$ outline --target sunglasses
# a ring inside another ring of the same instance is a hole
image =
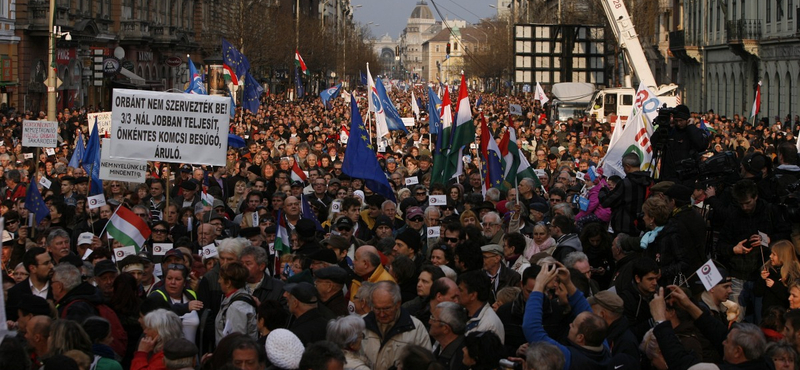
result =
[[[337,228],[338,231],[343,232],[349,232],[353,229],[351,227],[341,226]]]
[[[410,218],[409,221],[416,222],[421,222],[423,221],[423,217],[417,216],[416,217]]]
[[[458,238],[450,237],[444,237],[442,238],[445,242],[456,243],[459,241]]]
[[[182,270],[180,271],[186,270],[186,266],[182,264],[169,264],[167,267],[167,269],[172,270]]]
[[[152,229],[152,232],[155,233],[166,233],[169,232],[165,229]]]

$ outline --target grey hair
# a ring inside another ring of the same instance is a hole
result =
[[[54,275],[58,275],[59,280],[62,284],[65,291],[70,291],[76,287],[81,284],[82,280],[81,272],[78,268],[73,265],[67,263],[63,263],[58,265],[54,269]]]
[[[749,361],[759,358],[764,354],[766,346],[766,340],[764,335],[760,328],[754,324],[744,323],[737,323],[728,335],[729,339],[733,344],[741,347],[743,351],[745,358]],[[730,336],[734,329],[738,330],[738,335]]]
[[[767,345],[765,352],[767,358],[773,358],[780,355],[789,355],[792,359],[792,363],[796,364],[798,359],[797,353],[792,345],[785,341],[781,341],[779,342],[772,342]]]
[[[371,297],[372,291],[375,287],[375,283],[366,281],[362,283],[362,284],[356,292],[354,299],[358,299],[363,300],[367,303],[367,305],[371,307],[371,301],[372,301]]]
[[[457,303],[448,301],[438,303],[436,307],[439,309],[439,320],[440,320],[448,325],[453,333],[457,335],[461,335],[465,333],[466,329],[466,324],[469,318],[465,308]]]
[[[565,359],[563,353],[554,345],[547,342],[538,342],[530,344],[526,352],[526,363],[528,368],[540,370],[559,370],[563,368],[565,364]]]
[[[81,272],[85,278],[93,278],[94,276],[94,267],[91,262],[85,261],[83,261],[83,264],[81,268]]]
[[[637,153],[629,153],[625,155],[624,155],[622,159],[622,162],[623,166],[628,166],[636,168],[639,168],[641,165],[641,161]]]
[[[493,217],[495,221],[492,222],[497,223],[502,223],[502,219],[497,212],[491,211],[489,212],[488,212],[483,216],[484,220],[487,216],[489,216]]]
[[[579,251],[575,251],[568,254],[565,258],[563,263],[566,268],[572,268],[576,265],[574,264],[585,261],[588,261],[588,256],[584,253]]]
[[[56,237],[61,237],[66,238],[70,241],[70,236],[65,230],[58,228],[59,229],[55,229],[49,233],[46,240],[46,245],[50,246]]]
[[[327,327],[326,339],[343,349],[347,349],[352,345],[356,343],[360,340],[365,329],[365,324],[363,318],[357,315],[348,315],[329,321]]]
[[[383,210],[386,206],[391,205],[395,206],[396,208],[396,203],[390,200],[387,200],[383,202],[381,206],[381,210]]]
[[[240,256],[244,248],[251,245],[251,243],[249,240],[239,237],[241,238],[227,238],[222,240],[219,245],[218,249],[218,253],[231,253],[238,257]]]
[[[376,268],[381,265],[381,260],[380,256],[376,253],[373,253],[369,251],[362,251],[363,255],[367,260],[369,263],[371,267],[375,267]]]
[[[374,309],[372,299],[376,291],[382,290],[388,293],[392,296],[394,305],[400,303],[402,298],[400,289],[398,284],[392,281],[378,281],[370,293],[371,298],[369,304],[371,309]]]
[[[536,188],[536,186],[535,181],[531,178],[524,178],[519,181],[520,185],[521,183],[525,183],[532,188]]]
[[[554,215],[556,209],[561,209],[564,215],[570,219],[570,220],[574,220],[574,214],[573,212],[570,204],[565,202],[561,202],[553,206]]]
[[[163,357],[164,361],[164,364],[167,369],[179,369],[194,368],[194,363],[195,357],[191,355],[190,357],[186,357],[174,360],[168,359],[167,357]]]
[[[407,188],[403,188],[397,191],[397,196],[398,198],[402,198],[405,194],[406,195],[410,196],[411,190]]]
[[[641,343],[639,347],[640,351],[644,353],[648,359],[652,360],[660,351],[659,344],[652,328],[645,333],[645,334]]]
[[[158,332],[159,338],[154,349],[154,353],[163,350],[163,344],[172,339],[183,338],[182,324],[181,319],[174,312],[164,309],[157,309],[144,316],[143,322],[145,327],[154,329]]]
[[[537,265],[544,267],[545,266],[552,264],[558,263],[558,262],[555,258],[551,256],[547,256],[537,261]]]
[[[253,256],[257,264],[268,264],[268,257],[266,252],[263,248],[255,247],[251,245],[244,248],[241,252],[239,256],[240,259],[245,256]]]
[[[439,210],[438,206],[428,206],[424,211],[424,215],[426,219],[430,217],[429,216],[432,212],[436,212],[437,214],[441,215]]]
[[[487,200],[491,201],[496,202],[500,200],[500,193],[499,189],[495,188],[491,188],[486,191],[486,197],[488,198]]]

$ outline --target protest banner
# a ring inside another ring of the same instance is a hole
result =
[[[52,121],[37,121],[28,120],[23,121],[22,140],[22,145],[25,147],[32,147],[55,148],[58,142],[58,122]]]
[[[110,156],[111,139],[102,139],[100,170],[99,177],[103,180],[110,180],[123,181],[137,183],[144,183],[146,179],[146,174],[148,169],[146,162],[115,159],[111,159]]]
[[[173,163],[189,163],[221,166],[225,166],[228,139],[230,98],[226,97],[192,94],[181,94],[121,89],[114,89],[112,103],[112,117],[110,159],[146,160]]]
[[[98,128],[99,129],[98,133],[100,136],[104,136],[110,132],[111,128],[112,116],[112,112],[101,112],[97,113],[87,113],[87,119],[89,127],[90,134],[94,128],[96,119]]]

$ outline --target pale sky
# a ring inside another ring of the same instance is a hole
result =
[[[411,13],[419,0],[350,0],[354,8],[354,21],[363,24],[374,22],[370,27],[375,38],[387,33],[396,40],[404,28]],[[462,19],[472,24],[478,23],[479,19],[493,17],[497,10],[488,6],[497,4],[497,0],[434,0],[444,18],[451,19]],[[431,1],[427,0],[428,5],[436,19],[441,20]]]

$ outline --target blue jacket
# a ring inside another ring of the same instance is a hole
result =
[[[564,370],[575,369],[585,370],[602,369],[607,369],[611,359],[611,354],[605,342],[602,351],[598,352],[589,350],[582,347],[574,346],[565,346],[549,337],[544,329],[542,319],[542,307],[544,296],[542,292],[532,292],[526,305],[522,329],[527,341],[530,342],[537,342],[544,341],[557,346],[564,355],[565,359]],[[581,291],[576,291],[576,293],[569,297],[569,303],[574,314],[573,318],[579,314],[586,311],[591,312],[591,308]]]

